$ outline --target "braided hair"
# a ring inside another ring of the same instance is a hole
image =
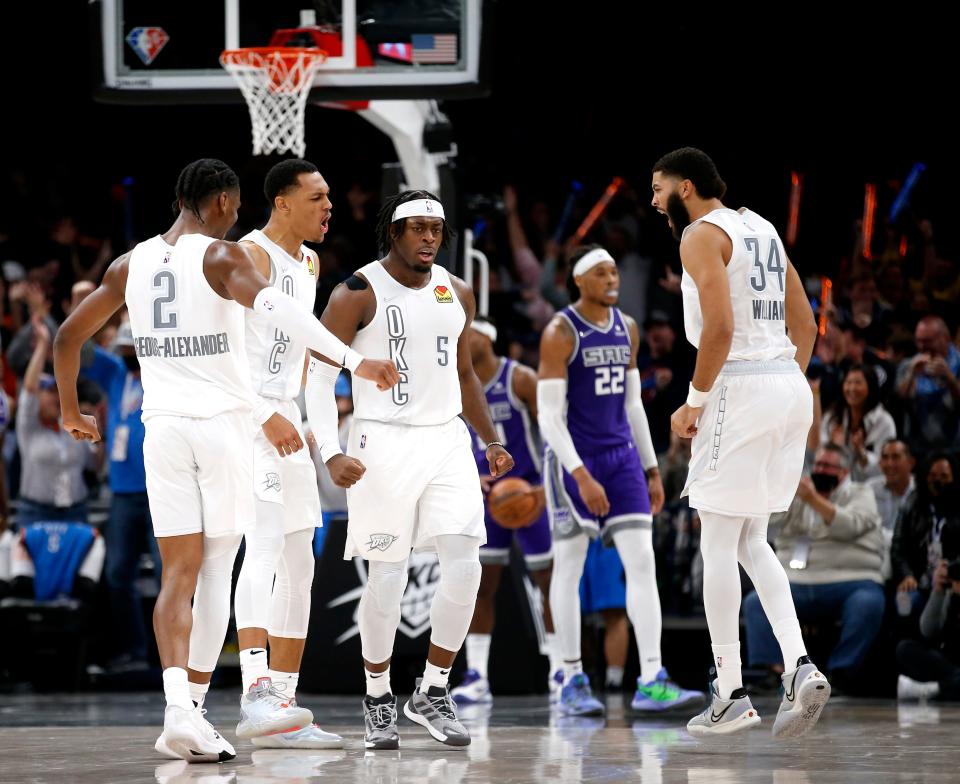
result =
[[[398,205],[411,201],[425,199],[440,202],[439,198],[430,192],[423,190],[407,190],[387,199],[383,204],[378,215],[376,235],[381,255],[385,256],[389,253],[393,240],[401,236],[406,226],[406,217],[395,222],[391,218]],[[440,248],[448,248],[449,239],[456,235],[444,218],[443,223],[443,235]]]
[[[239,179],[235,172],[225,163],[217,159],[205,158],[191,162],[181,171],[176,184],[174,201],[171,207],[176,215],[183,209],[189,209],[202,222],[199,209],[203,202],[211,195],[239,188]]]

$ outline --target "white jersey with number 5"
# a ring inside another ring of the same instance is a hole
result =
[[[750,210],[736,211],[723,207],[710,213],[686,227],[684,235],[702,222],[716,225],[730,237],[733,249],[727,268],[734,322],[734,334],[727,359],[757,361],[794,358],[796,348],[786,335],[785,306],[787,257],[777,231],[771,223]],[[699,348],[703,322],[697,285],[684,269],[681,282],[686,337],[692,345]]]
[[[376,313],[371,322],[358,331],[351,347],[369,359],[391,359],[396,363],[401,381],[390,390],[381,393],[372,382],[354,378],[353,393],[356,419],[421,426],[446,424],[462,412],[461,393],[457,368],[457,343],[466,323],[466,314],[454,291],[448,271],[437,264],[433,265],[429,283],[421,289],[407,288],[395,280],[378,260],[357,270],[371,285],[376,298]]]
[[[143,421],[158,414],[207,419],[228,411],[251,409],[253,399],[245,351],[243,306],[219,296],[210,286],[203,273],[203,257],[214,239],[197,233],[180,236],[175,246],[170,246],[159,236],[138,244],[130,255],[125,293],[137,356],[140,360],[143,389]]]
[[[246,347],[254,392],[265,397],[290,400],[298,396],[301,386],[307,347],[305,342],[285,333],[270,322],[270,318],[246,309]],[[315,257],[312,251],[302,245],[300,251],[303,260],[295,259],[258,229],[243,237],[242,242],[252,242],[267,252],[271,263],[270,281],[272,285],[298,300],[309,310],[313,310],[316,294]]]

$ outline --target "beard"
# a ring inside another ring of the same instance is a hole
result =
[[[676,240],[680,240],[685,229],[691,222],[689,212],[681,197],[677,193],[673,193],[667,198],[666,209],[667,214],[671,221],[673,234]]]

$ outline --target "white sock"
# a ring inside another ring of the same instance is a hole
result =
[[[442,668],[427,661],[426,664],[420,689],[421,693],[425,693],[430,687],[435,686],[442,688],[446,688],[448,682],[450,667]]]
[[[579,674],[583,672],[582,662],[581,658],[574,661],[568,661],[564,660],[563,663],[564,683],[568,682],[574,675]]]
[[[791,672],[796,669],[798,659],[807,655],[798,619],[794,616],[778,621],[772,625],[773,632],[780,645],[784,661],[785,672]]]
[[[491,634],[476,634],[470,633],[466,639],[466,647],[467,663],[468,669],[474,670],[483,678],[488,678],[488,663],[491,640]]]
[[[729,699],[733,691],[743,686],[741,669],[740,648],[740,643],[718,645],[712,645],[716,669],[718,677],[718,686],[717,690],[721,698]]]
[[[243,690],[248,690],[251,686],[255,685],[260,678],[268,677],[268,661],[266,649],[261,648],[253,648],[240,651],[240,662],[241,666]]]
[[[195,703],[198,708],[202,708],[207,693],[210,687],[210,683],[197,683],[189,682],[188,685],[190,696],[193,703]]]
[[[384,696],[391,693],[390,674],[390,667],[388,666],[386,670],[380,673],[373,673],[365,668],[366,690],[367,695],[374,698]]]
[[[187,710],[191,710],[195,707],[191,698],[186,668],[172,667],[163,670],[164,693],[168,707],[173,706]]]
[[[645,684],[653,682],[656,678],[663,666],[660,656],[652,657],[647,658],[641,655],[641,681]]]
[[[618,689],[622,687],[624,672],[624,668],[617,666],[608,666],[606,670],[605,682],[607,687],[617,688]]]
[[[545,635],[545,640],[546,654],[549,660],[549,673],[551,677],[556,672],[563,669],[563,661],[559,649],[559,643],[557,636],[554,632],[547,632]]]
[[[268,674],[275,688],[281,692],[289,699],[295,698],[299,675],[297,672],[293,673],[283,672],[269,669]]]

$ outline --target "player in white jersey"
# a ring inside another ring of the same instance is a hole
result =
[[[437,550],[441,578],[431,608],[431,643],[424,676],[403,710],[409,719],[427,728],[435,739],[452,746],[466,746],[471,738],[458,720],[448,686],[449,670],[466,636],[473,613],[481,574],[479,547],[486,541],[482,495],[470,437],[461,412],[485,444],[490,476],[497,477],[512,469],[513,459],[500,443],[471,360],[468,329],[476,311],[471,288],[433,261],[440,247],[446,247],[448,232],[441,203],[426,191],[406,191],[388,200],[381,209],[377,233],[384,259],[368,264],[336,289],[321,319],[335,335],[373,356],[392,358],[400,370],[401,382],[388,393],[379,392],[363,380],[353,385],[354,415],[347,452],[365,464],[365,474],[347,493],[349,520],[345,558],[361,555],[369,561],[368,577],[357,612],[367,686],[364,707],[367,749],[397,749],[396,699],[390,690],[389,670],[411,548]],[[339,452],[333,386],[337,373],[331,366],[321,362],[308,385],[307,409],[325,461]]]
[[[704,603],[716,667],[711,706],[687,725],[692,735],[728,734],[761,722],[742,685],[739,645],[740,582],[738,560],[750,577],[782,649],[786,671],[783,676],[784,696],[773,729],[774,737],[798,737],[812,729],[830,693],[829,683],[807,656],[787,577],[766,538],[769,514],[787,510],[798,487],[813,410],[812,395],[804,375],[816,336],[816,324],[800,280],[773,225],[749,210],[733,211],[722,204],[726,189],[712,160],[700,150],[685,147],[663,157],[652,169],[653,206],[666,216],[680,245],[684,315],[687,339],[699,350],[687,401],[671,418],[671,429],[681,437],[694,439],[685,495],[699,512],[704,573]]]
[[[322,523],[316,469],[307,449],[282,458],[260,432],[254,437],[253,488],[256,495],[256,528],[245,534],[245,553],[235,593],[235,614],[238,633],[243,688],[238,736],[252,738],[255,746],[271,748],[342,748],[343,739],[309,723],[285,733],[269,732],[278,718],[296,711],[296,688],[308,625],[315,560],[312,547],[314,528]],[[322,242],[328,229],[331,210],[328,185],[312,162],[289,158],[275,165],[265,176],[264,191],[272,210],[267,225],[246,235],[241,241],[261,275],[312,312],[316,293],[317,255],[302,242]],[[269,317],[247,309],[244,313],[248,369],[256,399],[298,426],[303,418],[295,400],[304,382],[307,346],[304,341],[278,328]],[[220,654],[229,621],[229,607],[207,600],[208,595],[229,592],[231,575],[225,572],[218,583],[199,577],[190,646],[189,679],[193,693],[205,694]],[[269,665],[266,652],[269,629]]]
[[[162,667],[167,707],[159,746],[191,761],[221,761],[236,756],[231,746],[208,724],[193,701],[187,679],[188,647],[192,623],[191,604],[200,571],[211,578],[231,570],[242,533],[255,525],[252,480],[254,425],[260,425],[279,454],[292,454],[303,447],[297,428],[252,394],[245,352],[243,306],[269,315],[289,333],[307,336],[307,343],[387,388],[398,379],[391,363],[364,359],[333,336],[301,304],[267,282],[241,246],[220,240],[235,223],[240,200],[238,177],[224,162],[204,158],[188,165],[181,173],[176,188],[177,219],[167,232],[142,243],[110,264],[100,287],[73,311],[57,333],[54,356],[64,427],[77,439],[100,440],[96,420],[79,411],[76,388],[81,346],[126,302],[143,380],[144,455],[149,502],[162,562],[162,582],[154,613],[154,626]],[[229,590],[209,600],[229,604]],[[313,719],[308,710],[297,721]]]

